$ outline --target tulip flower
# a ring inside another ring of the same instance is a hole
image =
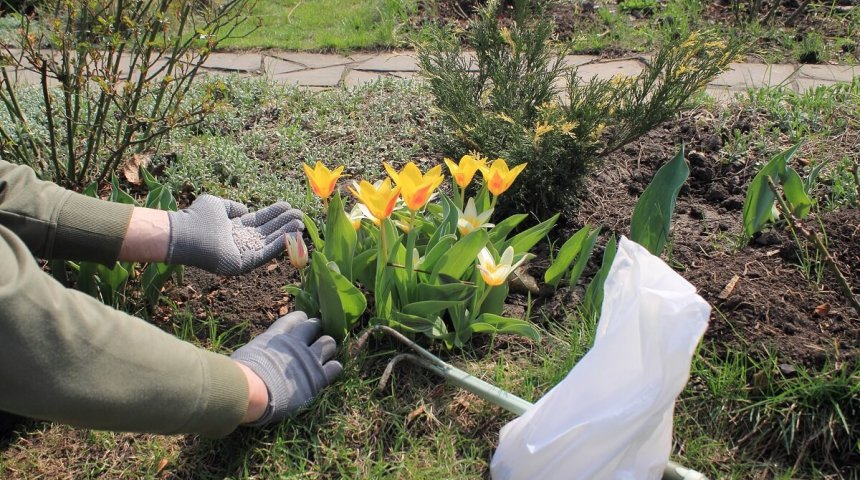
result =
[[[457,225],[459,233],[464,236],[473,231],[480,228],[489,228],[495,225],[491,223],[487,223],[493,212],[492,208],[479,214],[475,206],[474,198],[469,198],[466,206],[463,211],[458,210],[458,218]]]
[[[526,166],[528,163],[523,163],[514,167],[513,169],[510,169],[504,159],[498,158],[489,166],[479,167],[482,173],[483,177],[488,189],[494,196],[498,196],[508,190],[516,178]]]
[[[455,182],[461,189],[465,189],[469,184],[480,167],[486,166],[486,161],[479,156],[477,159],[473,156],[468,154],[461,157],[459,165],[455,163],[450,159],[445,157],[444,161],[448,167]]]
[[[303,163],[304,172],[307,176],[310,183],[311,187],[315,194],[325,201],[331,196],[337,181],[342,175],[345,166],[340,166],[333,170],[329,170],[323,163],[318,161],[312,169],[307,163]]]
[[[302,269],[307,266],[309,260],[307,247],[301,234],[289,234],[285,234],[285,244],[288,257],[292,266],[298,269]]]
[[[500,261],[496,263],[493,256],[487,248],[483,248],[478,255],[478,260],[477,269],[479,270],[484,281],[489,286],[498,286],[503,284],[507,280],[508,276],[529,257],[525,254],[520,260],[512,264],[514,253],[513,247],[508,246],[502,254]]]
[[[390,179],[387,179],[374,185],[364,180],[359,183],[354,183],[354,187],[348,187],[351,192],[364,206],[370,215],[380,221],[389,217],[394,209],[401,191],[401,186],[392,187]]]
[[[408,210],[413,213],[421,209],[429,200],[435,189],[442,183],[443,179],[441,171],[441,165],[438,165],[429,170],[426,174],[422,174],[418,168],[413,162],[408,162],[398,174],[388,163],[383,164],[390,176],[401,190],[401,194]]]
[[[347,215],[347,216],[353,227],[357,231],[359,231],[361,226],[361,220],[364,218],[368,218],[369,212],[364,212],[361,208],[362,204],[357,204],[353,206],[353,207]],[[376,221],[374,223],[379,224],[378,219],[373,218],[371,219]]]

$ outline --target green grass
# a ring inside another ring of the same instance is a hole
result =
[[[409,13],[414,7],[414,1],[388,0],[317,0],[313,1],[293,0],[258,0],[247,23],[236,32],[244,38],[232,39],[221,45],[225,48],[271,48],[295,50],[349,50],[396,46],[400,40],[400,25],[404,23]]]

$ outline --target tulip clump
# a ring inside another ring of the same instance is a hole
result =
[[[538,332],[527,319],[504,317],[502,312],[510,275],[533,255],[527,252],[550,231],[558,216],[511,236],[526,214],[514,215],[495,224],[490,222],[496,198],[509,188],[526,164],[509,167],[504,159],[496,159],[490,164],[477,153],[462,156],[458,163],[444,159],[452,178],[453,199],[438,191],[445,178],[440,164],[423,172],[413,161],[398,170],[384,162],[388,177],[373,183],[366,180],[355,181],[347,188],[357,202],[348,212],[335,186],[345,168],[330,170],[319,162],[312,167],[304,166],[312,190],[327,206],[324,228],[320,229],[310,217],[305,217],[306,231],[315,247],[308,260],[307,250],[300,236],[286,239],[290,261],[297,268],[307,270],[300,285],[287,286],[287,290],[295,296],[297,307],[321,318],[325,332],[341,339],[364,316],[373,324],[387,325],[406,333],[420,333],[441,341],[450,347],[463,345],[475,333],[510,332],[537,338]],[[482,178],[473,197],[465,197],[478,171]],[[367,294],[374,296],[373,302],[367,302]]]

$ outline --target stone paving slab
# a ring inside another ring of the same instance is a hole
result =
[[[415,72],[419,70],[418,61],[414,54],[388,53],[384,53],[352,67],[357,70],[372,71],[401,72]]]
[[[262,65],[262,56],[258,54],[243,53],[239,54],[229,53],[211,53],[203,64],[203,68],[215,70],[256,73],[260,72]]]
[[[860,76],[860,67],[851,66],[829,65],[802,65],[799,69],[799,76],[804,78],[840,82],[851,82],[855,76]]]
[[[270,52],[266,55],[301,65],[307,68],[317,69],[349,64],[355,62],[352,58],[339,55],[321,54],[298,52]]]
[[[276,75],[272,76],[273,80],[280,81],[301,86],[322,87],[335,87],[339,85],[346,71],[346,67],[341,65],[316,69],[310,69]]]
[[[585,64],[578,67],[577,73],[577,77],[587,81],[594,77],[604,80],[608,80],[619,74],[626,76],[633,76],[637,75],[644,69],[644,65],[637,60],[619,60]]]
[[[375,72],[369,72],[357,70],[353,70],[348,72],[346,77],[344,79],[344,86],[349,87],[356,87],[368,83],[374,82],[386,77],[385,73]]]
[[[263,59],[263,71],[266,75],[270,76],[293,72],[307,69],[302,65],[275,57],[265,56]]]
[[[748,88],[749,87],[757,88],[767,85],[773,86],[786,83],[794,74],[796,69],[793,65],[777,64],[779,65],[741,63],[731,63],[730,69],[717,76],[710,85]]]
[[[585,64],[596,62],[600,59],[596,56],[586,55],[566,55],[562,61],[565,67],[577,67],[581,66]]]

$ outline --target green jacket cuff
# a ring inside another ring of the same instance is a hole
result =
[[[228,357],[203,350],[203,360],[209,373],[209,385],[208,398],[203,409],[183,430],[194,432],[207,437],[223,437],[232,432],[240,423],[247,411],[249,392],[246,379],[244,374],[235,362]]]
[[[72,193],[63,204],[58,215],[56,235],[53,246],[52,258],[69,259],[87,259],[108,265],[116,261],[126,234],[134,206],[96,199],[80,194]]]

